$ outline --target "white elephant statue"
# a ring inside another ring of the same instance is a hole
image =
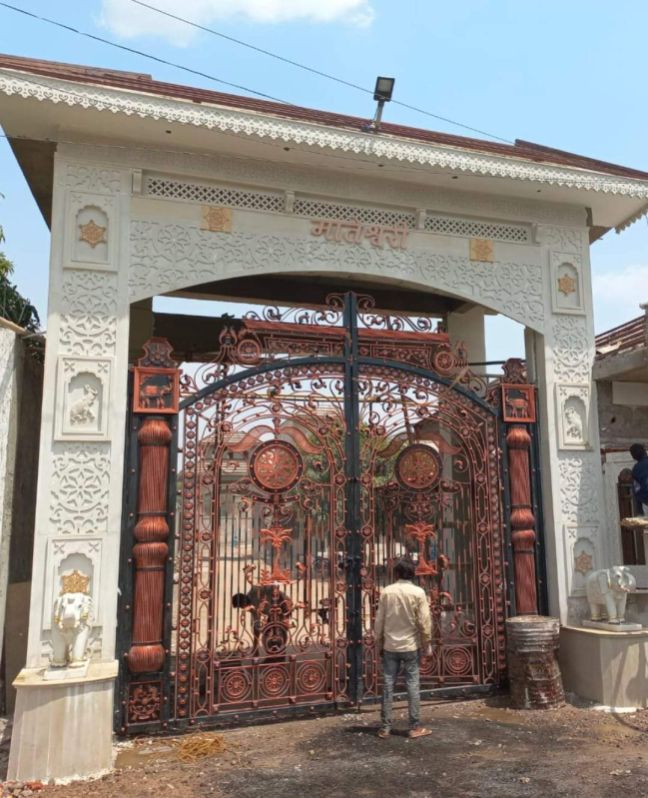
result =
[[[628,568],[623,566],[615,566],[608,569],[594,571],[586,579],[586,593],[592,620],[596,621],[603,620],[605,615],[609,623],[622,623],[625,619],[625,610],[628,593],[636,589],[636,580]]]
[[[56,600],[54,606],[51,639],[53,651],[51,662],[52,667],[82,667],[88,660],[88,645],[91,628],[92,599],[86,592],[64,592]]]

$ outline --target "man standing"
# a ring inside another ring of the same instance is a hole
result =
[[[633,484],[633,493],[635,501],[635,511],[641,515],[648,515],[648,457],[645,447],[639,443],[633,443],[630,448],[630,454],[636,462],[632,470]]]
[[[379,653],[382,657],[384,682],[382,701],[381,728],[377,735],[385,740],[391,733],[394,684],[401,665],[405,670],[409,715],[409,738],[417,738],[431,734],[431,730],[419,725],[420,697],[420,680],[419,665],[421,653],[430,654],[431,632],[431,616],[425,591],[411,582],[415,577],[415,564],[409,560],[401,559],[395,564],[394,573],[397,581],[384,589],[381,594],[375,622],[375,635]]]

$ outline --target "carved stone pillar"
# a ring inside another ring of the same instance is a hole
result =
[[[165,654],[163,639],[165,568],[168,555],[167,493],[169,470],[169,449],[172,439],[169,415],[177,414],[179,373],[175,363],[170,356],[171,346],[165,339],[151,338],[144,346],[145,354],[134,369],[134,414],[146,414],[138,433],[139,471],[137,521],[134,531],[133,561],[135,569],[131,647],[127,656],[128,669],[133,673],[146,673],[162,670]]]
[[[510,519],[514,569],[516,614],[538,614],[535,550],[536,538],[535,525],[536,521],[532,508],[531,469],[530,459],[531,441],[528,426],[536,422],[534,386],[526,384],[526,375],[521,361],[511,359],[504,365],[505,381],[502,385],[502,417],[507,426],[506,441],[507,445],[511,509]]]

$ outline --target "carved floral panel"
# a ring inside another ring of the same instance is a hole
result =
[[[574,228],[555,226],[538,225],[536,229],[536,240],[541,244],[552,250],[564,253],[569,253],[575,255],[580,255],[587,242],[585,236],[587,231],[585,227],[580,228]]]
[[[94,193],[103,194],[115,194],[119,192],[121,188],[121,175],[119,171],[107,168],[74,164],[67,166],[66,175],[66,186],[71,189],[78,190],[83,190]]]
[[[64,271],[61,288],[59,350],[61,354],[95,357],[114,354],[116,339],[117,313],[117,278],[116,274],[84,270]]]
[[[187,286],[247,273],[305,271],[343,271],[417,281],[482,303],[538,330],[543,330],[545,315],[542,270],[538,264],[499,262],[491,264],[470,261],[468,257],[451,256],[424,250],[375,250],[371,248],[349,247],[309,237],[262,235],[234,232],[226,236],[215,236],[185,224],[166,224],[148,221],[132,221],[130,237],[131,247],[130,298],[134,301]]]
[[[594,341],[588,332],[585,317],[555,316],[552,327],[553,337],[553,357],[554,375],[557,382],[576,384],[586,384],[590,382],[594,351]]]
[[[559,461],[560,499],[561,509],[564,522],[574,524],[592,524],[598,526],[602,517],[599,500],[601,482],[600,463],[597,457],[592,453],[561,455]]]
[[[99,535],[108,532],[108,507],[111,461],[109,444],[92,443],[76,444],[57,444],[52,461],[52,473],[50,483],[50,497],[49,520],[51,525],[50,534],[76,534]]]

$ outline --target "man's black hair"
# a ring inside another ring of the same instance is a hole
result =
[[[394,566],[394,575],[397,579],[412,580],[415,578],[416,572],[416,567],[412,560],[408,559],[399,559]]]
[[[235,608],[241,608],[243,609],[251,605],[251,601],[249,595],[242,593],[237,593],[232,596],[232,606]]]
[[[643,444],[635,443],[630,446],[630,453],[634,460],[638,462],[646,456],[646,450]]]

